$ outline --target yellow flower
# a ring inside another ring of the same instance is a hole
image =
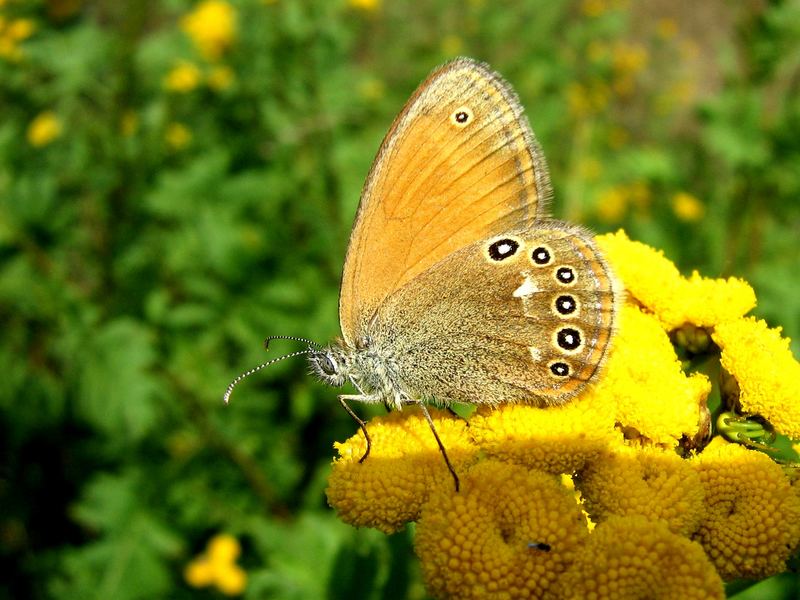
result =
[[[614,517],[596,527],[582,551],[566,572],[560,577],[553,597],[561,599],[634,600],[645,598],[656,600],[671,600],[675,598],[704,600],[723,599],[725,595],[722,582],[700,545],[673,533],[663,523],[648,520],[643,517]]]
[[[679,192],[673,196],[672,203],[672,209],[676,216],[681,220],[687,222],[697,222],[703,217],[705,210],[703,204],[694,196],[685,192]]]
[[[368,12],[375,11],[379,9],[381,4],[381,0],[348,0],[348,4],[352,7],[358,9]]]
[[[412,408],[372,419],[367,426],[372,445],[369,456],[361,463],[359,461],[366,451],[366,441],[361,431],[345,442],[334,444],[340,456],[335,460],[326,492],[330,505],[334,507],[342,520],[356,526],[369,526],[388,533],[399,530],[409,521],[416,520],[432,486],[439,481],[444,481],[454,490],[454,483],[427,422],[418,409]],[[457,473],[476,459],[477,450],[471,443],[465,432],[466,426],[463,419],[453,417],[443,411],[430,410],[436,430]]]
[[[496,408],[482,407],[471,417],[468,433],[476,444],[489,456],[500,460],[519,464],[553,474],[570,473],[583,467],[586,461],[595,458],[605,451],[617,434],[614,429],[614,414],[597,409],[592,403],[579,399],[561,406],[542,408],[527,405],[509,404],[501,405]]]
[[[428,591],[436,598],[507,598],[540,597],[557,579],[560,573],[572,562],[588,536],[587,524],[572,493],[555,476],[489,460],[477,464],[464,475],[461,492],[455,493],[452,486],[440,485],[433,490],[417,527],[415,545]]]
[[[247,573],[235,563],[241,551],[239,543],[235,537],[225,534],[218,534],[209,541],[206,551],[188,564],[184,571],[184,577],[188,584],[194,587],[206,587],[214,584],[223,594],[234,596],[242,594],[247,585]]]
[[[31,19],[14,19],[8,24],[3,33],[6,37],[16,42],[24,40],[31,36],[35,30],[36,27],[34,23]]]
[[[165,135],[165,139],[168,145],[175,150],[179,150],[187,146],[192,141],[192,133],[185,125],[176,122],[168,125]]]
[[[769,329],[765,322],[748,317],[719,324],[712,333],[712,337],[722,350],[720,363],[736,380],[740,391],[738,400],[742,413],[761,415],[779,432],[793,439],[800,439],[800,364],[793,356],[789,346],[789,340],[780,336],[781,329]]]
[[[704,450],[691,461],[698,472],[705,489],[706,499],[706,514],[695,537],[701,543],[723,579],[746,578],[761,578],[782,572],[785,568],[785,562],[800,543],[800,499],[794,492],[781,467],[765,454],[716,437]]]
[[[187,33],[203,56],[210,60],[218,60],[231,45],[235,39],[237,34],[236,20],[237,16],[235,8],[223,0],[203,0],[192,12],[184,16],[181,22],[182,29]]]
[[[360,82],[357,89],[360,96],[367,100],[374,101],[379,100],[385,96],[385,85],[383,81],[376,77],[368,77]]]
[[[648,52],[645,46],[639,43],[617,42],[612,49],[612,61],[614,69],[618,74],[625,75],[633,75],[641,71],[646,67],[649,57]]]
[[[207,78],[208,86],[212,89],[218,91],[223,91],[229,89],[232,85],[235,79],[234,71],[229,67],[225,65],[221,65],[213,68]]]
[[[598,17],[610,9],[608,0],[583,0],[581,4],[581,11],[585,16],[592,17]]]
[[[60,136],[62,132],[62,123],[53,111],[45,111],[36,116],[29,125],[27,131],[27,138],[29,143],[35,147],[42,147],[49,144]]]
[[[606,190],[599,195],[596,202],[598,215],[604,222],[611,223],[620,221],[624,217],[627,206],[627,196],[622,186],[615,186]]]
[[[657,21],[656,30],[657,35],[662,39],[666,40],[674,38],[677,34],[678,28],[676,21],[671,18],[662,18]]]
[[[201,79],[201,71],[195,64],[186,61],[182,61],[170,70],[164,81],[165,88],[171,91],[182,93],[186,93],[191,91],[197,87]]]
[[[441,42],[441,47],[443,54],[450,56],[459,55],[463,50],[464,44],[462,38],[453,34],[445,35]]]
[[[627,292],[649,311],[655,314],[668,331],[687,323],[708,327],[740,317],[755,306],[755,295],[751,287],[744,281],[736,278],[720,279],[706,279],[695,273],[688,279],[681,276],[677,268],[658,251],[638,242],[631,241],[622,230],[617,233],[598,236],[597,242],[612,265],[617,275],[625,284]]]
[[[699,477],[689,461],[683,459],[672,451],[665,451],[650,447],[632,447],[618,444],[615,449],[604,456],[590,461],[577,475],[577,487],[580,491],[587,511],[594,522],[602,522],[613,516],[643,516],[649,521],[662,521],[676,534],[687,536],[696,531],[704,514],[704,490]]]
[[[138,129],[139,123],[139,116],[132,110],[126,110],[121,117],[120,128],[121,132],[124,137],[130,137],[134,135]]]
[[[684,435],[691,438],[697,433],[701,418],[701,409],[711,389],[710,383],[704,375],[697,373],[687,376],[683,371],[668,337],[656,319],[633,305],[627,303],[620,308],[619,329],[615,338],[605,373],[594,387],[576,401],[589,404],[599,411],[607,411],[624,429],[631,429],[653,443],[672,449]],[[623,283],[627,286],[629,281],[623,279]]]

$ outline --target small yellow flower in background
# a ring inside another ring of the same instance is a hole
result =
[[[379,9],[381,5],[381,0],[348,0],[348,5],[354,8],[362,10],[368,12],[375,11]]]
[[[223,0],[202,0],[192,12],[184,16],[180,25],[204,57],[212,61],[217,60],[227,51],[237,37],[237,16],[236,9],[230,4]]]
[[[224,91],[230,88],[233,84],[235,80],[235,75],[233,70],[227,65],[221,65],[213,67],[207,78],[208,87],[216,91]]]
[[[656,28],[656,32],[659,38],[666,40],[674,38],[678,32],[678,26],[675,20],[671,18],[662,18],[657,21]]]
[[[441,40],[441,50],[445,55],[452,56],[460,54],[463,50],[464,45],[463,40],[461,37],[454,34],[448,34]]]
[[[789,346],[789,339],[780,337],[780,329],[770,329],[764,321],[747,317],[720,324],[714,330],[712,337],[722,350],[721,364],[734,378],[738,383],[740,391],[738,402],[744,414],[756,414],[765,418],[780,433],[794,439],[800,439],[800,363],[794,359]]]
[[[662,521],[672,532],[688,537],[697,530],[705,514],[704,491],[700,478],[689,462],[670,450],[666,451],[651,447],[637,448],[619,444],[606,455],[591,461],[578,473],[576,486],[580,491],[587,511],[594,522],[601,523],[614,516],[642,516],[651,521]]]
[[[199,85],[202,75],[200,69],[193,63],[186,61],[180,61],[176,66],[172,68],[165,78],[164,85],[167,90],[182,93],[186,93],[192,91]]]
[[[21,18],[23,19],[15,19],[9,22],[2,34],[15,42],[19,42],[25,40],[33,34],[36,28],[35,23],[30,19]]]
[[[614,517],[596,527],[577,559],[559,580],[553,598],[581,600],[589,598],[597,600],[637,600],[644,598],[655,600],[690,599],[704,600],[725,599],[722,581],[700,545],[672,532],[662,523],[641,517]]]
[[[672,197],[672,208],[675,215],[681,220],[687,222],[698,222],[704,215],[705,209],[701,201],[694,196],[685,192],[679,192]]]
[[[705,490],[707,512],[695,537],[701,543],[723,579],[746,578],[762,578],[785,571],[785,560],[795,551],[800,543],[800,502],[782,468],[766,454],[731,443],[717,437],[691,462],[699,474]]]
[[[589,536],[587,525],[573,494],[557,477],[500,462],[488,460],[477,465],[463,475],[461,493],[453,493],[452,486],[438,485],[425,506],[416,531],[415,548],[420,559],[427,588],[437,598],[507,598],[540,597],[575,558]]]
[[[388,533],[399,530],[408,522],[417,519],[432,487],[437,481],[446,481],[452,490],[454,483],[427,422],[419,410],[410,408],[371,419],[368,429],[371,440],[370,456],[362,463],[358,462],[366,451],[366,441],[361,431],[345,442],[334,444],[340,456],[334,462],[326,493],[330,504],[334,507],[342,520],[356,526],[369,526]],[[466,422],[443,411],[429,410],[437,431],[455,469],[458,473],[477,458],[477,450],[465,434]]]
[[[367,77],[358,84],[358,94],[366,100],[375,101],[379,100],[385,96],[385,85],[384,81],[377,77]]]
[[[218,534],[209,541],[205,552],[197,557],[188,564],[184,571],[184,577],[188,584],[196,588],[211,586],[215,586],[224,594],[232,596],[239,595],[243,593],[247,583],[247,573],[235,563],[241,552],[240,544],[235,537],[225,534]]]
[[[635,75],[645,68],[649,59],[649,54],[646,47],[639,43],[620,41],[615,44],[612,48],[612,61],[614,69],[619,75]]]
[[[175,122],[169,124],[165,133],[165,140],[170,147],[175,150],[179,150],[184,148],[190,144],[192,139],[192,133],[184,124]]]
[[[581,11],[585,16],[592,17],[597,17],[608,11],[610,8],[610,3],[606,0],[583,0],[581,4]]]
[[[27,139],[30,144],[35,147],[42,147],[48,145],[60,136],[62,132],[62,125],[60,120],[53,111],[45,111],[36,116],[29,125],[27,131]]]
[[[127,110],[122,115],[120,123],[120,131],[124,137],[131,137],[137,132],[139,125],[139,117],[135,111],[131,110]]]

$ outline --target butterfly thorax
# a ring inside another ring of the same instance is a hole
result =
[[[312,370],[319,379],[338,388],[349,380],[360,392],[359,401],[377,403],[383,402],[392,408],[401,409],[408,397],[401,387],[399,367],[393,355],[388,349],[377,345],[365,338],[354,348],[342,340],[337,340],[329,346],[311,354],[309,359]]]

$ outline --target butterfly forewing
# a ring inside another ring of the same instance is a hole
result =
[[[543,217],[545,201],[550,191],[545,164],[515,95],[508,85],[487,67],[469,59],[459,59],[432,73],[409,101],[386,136],[364,188],[345,263],[340,300],[340,317],[344,338],[351,343],[362,334],[378,308],[388,296],[449,255],[493,233],[513,229]]]

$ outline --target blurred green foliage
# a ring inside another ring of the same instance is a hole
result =
[[[686,270],[744,277],[757,288],[760,316],[786,329],[797,355],[800,336],[800,286],[797,275],[800,228],[800,3],[794,0],[627,3],[621,0],[490,2],[339,0],[212,0],[211,5],[179,0],[1,0],[0,22],[0,371],[8,378],[0,388],[0,598],[148,598],[221,597],[213,588],[193,589],[182,572],[215,533],[228,532],[241,540],[248,598],[424,598],[407,531],[390,537],[344,526],[326,506],[324,491],[333,442],[351,436],[355,427],[334,401],[335,393],[312,382],[301,359],[282,362],[239,387],[230,406],[220,404],[221,392],[234,375],[264,360],[261,342],[267,334],[295,334],[324,342],[337,334],[337,289],[346,243],[362,183],[381,138],[413,89],[434,66],[460,53],[488,61],[516,87],[548,158],[555,186],[554,214],[606,231],[624,226],[632,237],[662,248]],[[767,581],[771,597],[797,597],[798,579],[791,575]]]

